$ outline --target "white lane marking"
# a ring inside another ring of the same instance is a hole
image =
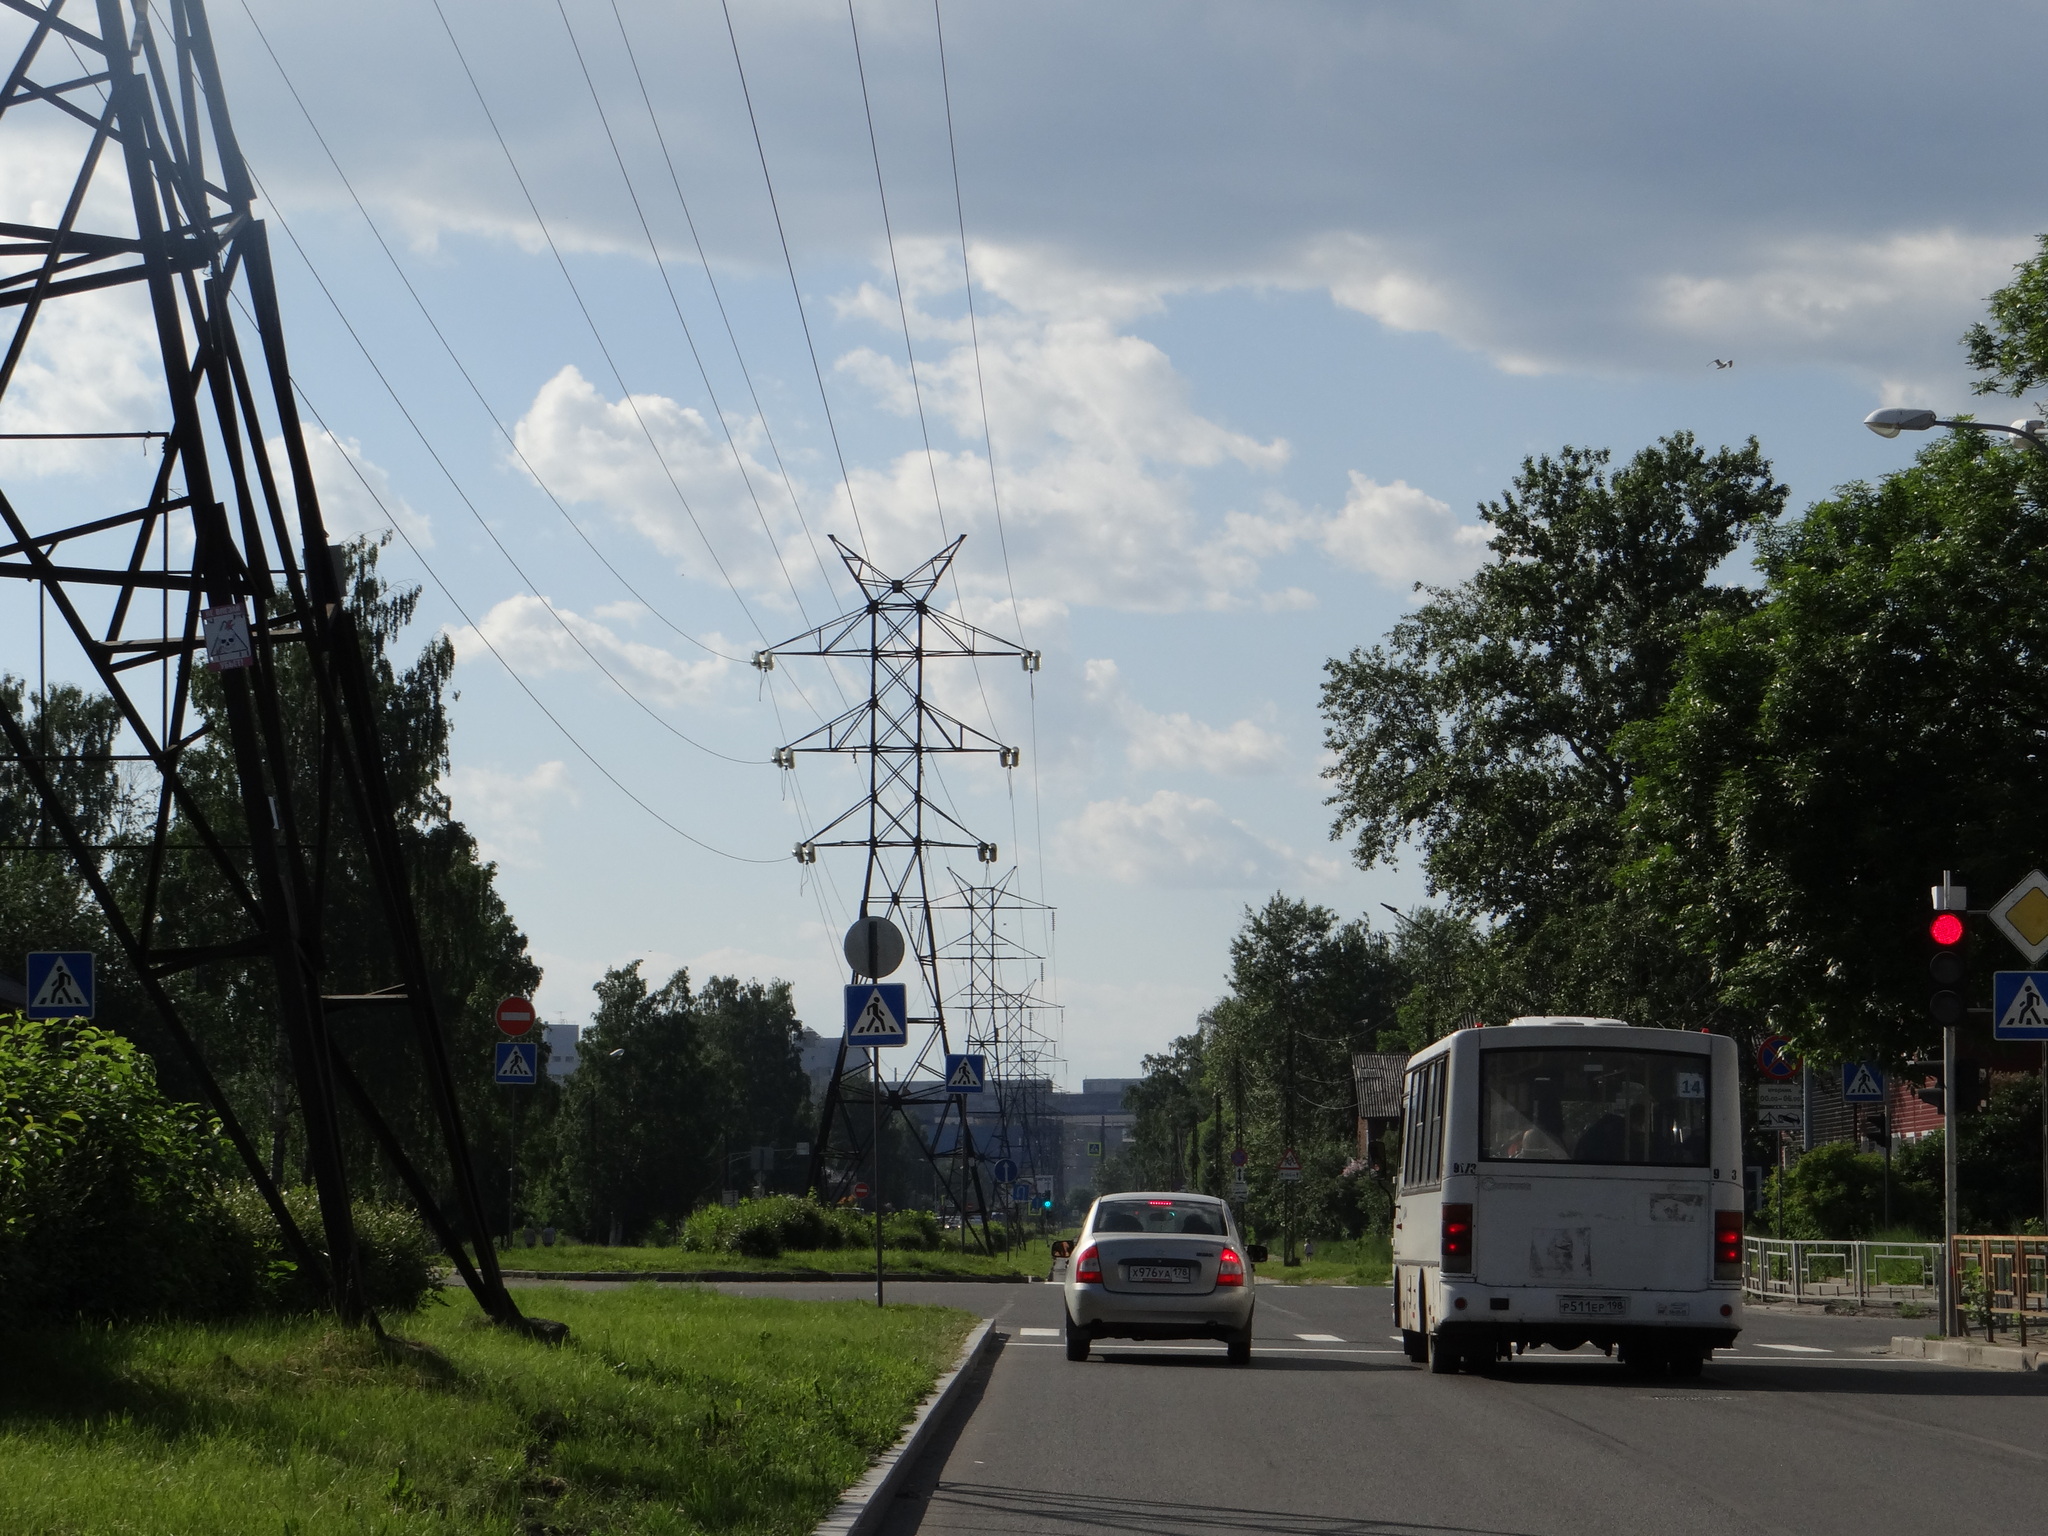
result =
[[[1399,1342],[1405,1342],[1405,1335],[1398,1333],[1388,1334],[1389,1339]]]
[[[1307,1342],[1322,1343],[1342,1343],[1346,1341],[1338,1336],[1325,1333],[1297,1333],[1296,1338]]]
[[[1017,1331],[1019,1335],[1027,1337],[1038,1337],[1055,1338],[1060,1336],[1060,1330],[1056,1328],[1030,1327],[1021,1327]]]
[[[1153,1352],[1223,1354],[1223,1350],[1217,1346],[1197,1341],[1182,1342],[1138,1343],[1104,1339],[1094,1341],[1093,1349],[1099,1353]],[[1325,1356],[1348,1355],[1401,1356],[1404,1351],[1352,1347],[1346,1348],[1283,1346],[1254,1342],[1255,1353]],[[1050,1343],[1036,1342],[1025,1343],[1012,1340],[1011,1348],[1046,1348],[1061,1347]]]
[[[1832,1354],[1832,1350],[1819,1347],[1794,1344],[1758,1342],[1756,1347],[1790,1353],[1809,1354]]]

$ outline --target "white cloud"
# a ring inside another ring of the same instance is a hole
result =
[[[362,534],[385,534],[395,522],[415,544],[430,548],[434,543],[430,521],[397,492],[387,471],[367,457],[357,439],[338,440],[326,431],[306,427],[304,438],[323,520],[330,535],[336,542]],[[287,512],[295,512],[296,501],[282,436],[273,436],[265,443]]]
[[[442,783],[457,816],[476,837],[484,857],[516,868],[540,867],[541,822],[546,813],[561,804],[576,805],[581,800],[564,762],[548,761],[522,775],[482,766],[459,766],[451,770]]]
[[[599,661],[638,695],[668,707],[707,703],[733,673],[733,664],[717,654],[688,660],[664,648],[626,637],[613,626],[526,594],[517,594],[494,605],[475,628],[465,626],[449,631],[460,658],[467,659],[486,641],[516,671],[528,674],[594,671]],[[608,611],[616,615],[630,606],[613,604]]]
[[[1468,576],[1486,557],[1489,532],[1483,525],[1460,523],[1446,503],[1401,480],[1383,485],[1355,470],[1350,472],[1351,491],[1339,513],[1315,529],[1316,540],[1327,553],[1353,570],[1371,575],[1392,586],[1406,587],[1415,582],[1446,585]]]
[[[1162,789],[1142,803],[1119,800],[1090,802],[1080,814],[1057,827],[1054,840],[1059,861],[1074,872],[1100,875],[1122,884],[1226,888],[1274,888],[1291,883],[1332,880],[1343,868],[1336,861],[1302,856],[1235,820],[1215,801]]]
[[[1269,772],[1280,764],[1286,750],[1279,736],[1248,718],[1218,729],[1185,713],[1159,714],[1145,708],[1131,694],[1114,660],[1094,659],[1084,663],[1084,685],[1089,701],[1109,710],[1126,734],[1125,755],[1130,768],[1142,771],[1156,769],[1195,769],[1225,776],[1243,776]]]

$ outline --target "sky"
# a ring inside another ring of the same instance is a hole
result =
[[[897,574],[965,535],[940,600],[1044,661],[932,664],[936,704],[1020,752],[1019,767],[960,757],[937,765],[937,798],[999,853],[988,870],[1057,915],[1019,918],[1015,937],[1044,958],[1011,977],[1059,1004],[1060,1078],[1131,1075],[1220,995],[1245,910],[1282,891],[1381,926],[1428,894],[1416,859],[1361,871],[1331,836],[1318,691],[1327,659],[1376,642],[1430,583],[1457,582],[1486,556],[1477,505],[1503,492],[1526,456],[1573,444],[1629,453],[1677,429],[1714,446],[1757,437],[1800,506],[1911,458],[1858,424],[1878,404],[2023,414],[1970,396],[1958,338],[2048,222],[2010,102],[2031,100],[2048,52],[2040,5],[1746,4],[1001,3],[957,0],[458,0],[318,6],[214,0],[211,19],[236,129],[260,185],[326,518],[335,533],[389,536],[382,568],[423,593],[408,648],[444,631],[458,650],[450,792],[547,974],[536,1000],[549,1020],[584,1021],[606,967],[789,979],[806,1022],[837,1031],[840,931],[858,906],[859,856],[829,850],[800,867],[792,848],[861,797],[852,763],[770,756],[846,706],[854,676],[795,659],[762,674],[750,657],[845,610],[852,590],[832,538]],[[119,293],[43,323],[0,410],[0,431],[122,429],[162,416],[150,331]],[[24,506],[95,505],[146,467],[132,448],[0,445],[0,484]],[[0,119],[0,219],[49,220],[76,170],[75,140]],[[0,668],[34,665],[35,611],[7,595]]]

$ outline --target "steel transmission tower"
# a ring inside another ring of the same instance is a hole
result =
[[[867,794],[796,847],[798,862],[813,865],[820,849],[860,849],[866,853],[859,916],[886,916],[902,930],[921,982],[908,993],[911,1064],[891,1086],[870,1082],[857,1055],[851,1062],[844,1034],[824,1099],[811,1156],[808,1187],[824,1196],[843,1192],[869,1151],[871,1115],[853,1112],[854,1100],[871,1109],[873,1093],[883,1093],[890,1121],[902,1115],[923,1157],[967,1223],[978,1217],[985,1227],[988,1205],[962,1095],[947,1091],[944,1056],[951,1050],[929,873],[931,854],[971,850],[983,865],[996,862],[997,847],[977,837],[927,796],[927,760],[943,755],[983,753],[1014,769],[1021,753],[935,707],[926,695],[928,661],[1016,657],[1027,671],[1038,670],[1039,653],[992,635],[934,606],[931,599],[965,538],[963,534],[904,577],[892,578],[834,537],[833,543],[865,599],[862,606],[755,655],[755,664],[765,672],[780,658],[817,657],[856,663],[866,673],[866,695],[811,733],[775,751],[776,764],[792,770],[800,753],[842,753],[866,764]],[[907,1111],[916,1106],[937,1106],[936,1120],[927,1126]]]
[[[65,348],[79,321],[148,335],[163,390],[144,430],[1,433],[66,446],[105,438],[141,439],[146,454],[131,491],[107,491],[122,467],[109,456],[90,485],[110,499],[81,513],[40,486],[0,486],[0,577],[32,585],[121,716],[113,757],[155,802],[152,833],[118,849],[93,844],[63,789],[81,765],[42,748],[6,708],[0,715],[13,770],[80,871],[150,1003],[190,1067],[305,1272],[323,1277],[344,1317],[366,1315],[343,1157],[340,1101],[351,1103],[483,1307],[502,1323],[523,1323],[500,1277],[430,986],[365,655],[322,517],[294,399],[266,233],[231,121],[200,0],[5,1],[21,41],[0,95],[0,164],[44,163],[68,141],[77,167],[47,223],[0,223],[0,407],[100,400],[104,364],[89,347]],[[268,982],[288,1054],[330,1265],[297,1226],[174,999],[169,984],[199,966],[247,968]],[[398,1008],[407,1018],[439,1141],[432,1170],[414,1163],[338,1047],[328,1016],[339,1006]],[[345,853],[366,870],[382,920],[390,985],[370,994],[334,992],[322,939],[329,880]],[[232,784],[213,787],[194,777],[193,749],[212,739],[232,769]],[[280,698],[280,671],[309,678],[313,709],[288,716]],[[196,897],[182,913],[163,911],[166,873],[175,868]],[[22,399],[31,374],[41,387],[35,403]],[[21,365],[40,334],[30,375]]]
[[[975,1118],[995,1123],[983,1132],[983,1151],[988,1159],[1015,1161],[1022,1177],[1057,1174],[1058,1144],[1050,1100],[1052,1070],[1059,1062],[1057,1043],[1041,1021],[1060,1010],[1035,990],[1043,978],[1043,957],[1028,948],[1017,932],[1028,913],[1051,917],[1053,908],[1022,896],[1010,888],[1015,869],[989,885],[971,885],[953,873],[955,892],[941,909],[966,915],[966,931],[942,950],[964,978],[953,994],[954,1016],[962,1022],[968,1051],[986,1057],[986,1091]],[[998,1190],[999,1198],[1009,1201],[1009,1190]]]

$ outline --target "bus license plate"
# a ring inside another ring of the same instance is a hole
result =
[[[1594,1317],[1624,1317],[1628,1315],[1628,1298],[1624,1296],[1600,1296],[1560,1295],[1558,1299],[1558,1311],[1561,1316]]]
[[[1156,1264],[1130,1264],[1125,1267],[1126,1280],[1133,1283],[1187,1284],[1193,1279],[1193,1269],[1187,1266]]]

